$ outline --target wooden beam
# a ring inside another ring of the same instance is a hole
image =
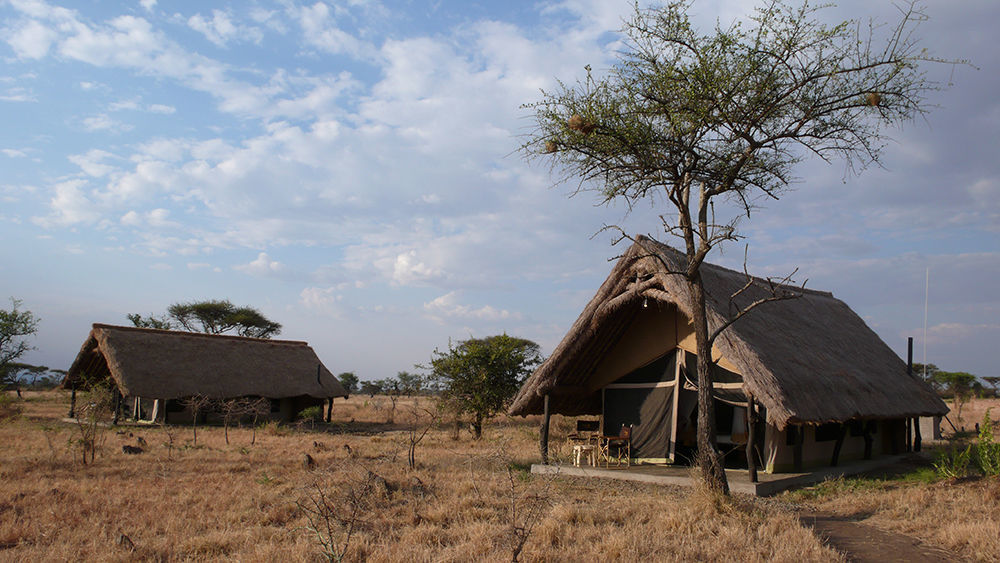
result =
[[[543,398],[543,419],[540,434],[540,450],[542,463],[547,465],[549,463],[548,454],[549,431],[550,423],[550,398],[549,394],[545,394]]]
[[[333,406],[334,399],[335,398],[331,397],[328,400],[328,406],[326,416],[326,422],[329,423],[331,422]]]
[[[873,440],[872,435],[872,425],[877,423],[871,420],[869,420],[864,422],[864,431],[863,435],[865,444],[864,449],[864,459],[867,460],[871,459],[872,455]]]
[[[831,466],[837,466],[838,464],[840,452],[846,435],[847,429],[847,425],[842,423],[841,422],[840,426],[837,439],[834,448],[831,460]]]
[[[747,392],[748,405],[747,412],[747,435],[746,454],[750,481],[754,484],[758,482],[756,462],[754,454],[755,434],[755,428],[757,420],[753,395]]]
[[[793,465],[794,471],[799,472],[803,471],[803,446],[805,429],[805,425],[800,424],[795,427],[797,434],[795,438],[795,442],[793,448]]]

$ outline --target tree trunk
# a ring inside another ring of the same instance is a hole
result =
[[[476,440],[481,439],[482,435],[483,415],[476,413],[474,421],[472,425],[473,429],[474,437]]]
[[[699,271],[688,283],[693,302],[692,306],[694,330],[696,339],[697,359],[698,408],[697,429],[697,464],[702,478],[710,489],[728,495],[729,485],[716,444],[715,412],[713,398],[713,385],[711,353],[708,337],[708,327],[704,289]]]

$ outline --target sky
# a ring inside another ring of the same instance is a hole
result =
[[[127,313],[162,314],[171,303],[217,298],[255,307],[284,326],[280,338],[308,341],[332,372],[353,371],[362,379],[387,378],[424,362],[452,341],[504,332],[536,341],[549,354],[608,274],[619,248],[599,229],[609,224],[676,244],[663,234],[655,207],[601,206],[592,192],[578,193],[544,165],[528,162],[517,149],[533,128],[529,104],[559,82],[574,83],[589,65],[600,75],[614,64],[630,3],[605,0],[527,1],[367,1],[127,2],[0,0],[0,298],[17,298],[42,320],[25,362],[67,369],[94,323],[128,324]],[[1000,376],[993,354],[1000,342],[1000,54],[994,43],[1000,8],[995,0],[929,1],[918,35],[930,53],[946,59],[969,59],[973,65],[930,64],[927,75],[949,87],[928,96],[933,112],[895,132],[879,166],[854,175],[840,162],[805,161],[794,169],[798,180],[780,200],[766,202],[742,224],[752,274],[781,276],[796,270],[795,280],[843,299],[904,359],[907,335],[916,338],[915,355],[946,370]],[[735,0],[693,0],[692,20],[704,30],[749,15],[755,3]],[[821,11],[822,18],[896,21],[898,13],[891,3],[854,0]],[[744,246],[731,245],[710,256],[713,262],[742,269]]]

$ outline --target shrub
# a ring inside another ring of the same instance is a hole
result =
[[[301,420],[315,422],[322,422],[324,417],[323,408],[322,406],[311,406],[301,411],[298,416]]]
[[[972,453],[972,446],[968,444],[963,451],[957,446],[951,446],[945,450],[939,452],[933,465],[937,473],[944,478],[960,478],[968,476]]]
[[[993,423],[990,416],[988,408],[980,428],[979,438],[977,446],[977,459],[978,465],[983,474],[987,476],[993,476],[1000,475],[1000,443],[994,441],[993,432]]]

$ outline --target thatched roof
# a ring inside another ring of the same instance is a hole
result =
[[[799,297],[762,304],[731,326],[716,340],[716,348],[744,377],[744,388],[766,407],[768,421],[782,428],[791,423],[826,423],[861,418],[890,418],[947,414],[948,408],[927,385],[907,375],[904,362],[844,303],[825,292],[790,287]],[[549,358],[526,381],[510,408],[511,415],[541,414],[544,394],[550,394],[551,411],[571,415],[600,413],[600,395],[586,385],[600,360],[618,341],[645,300],[670,304],[690,320],[690,294],[683,276],[667,272],[684,271],[685,256],[673,248],[646,237],[639,237],[617,262],[614,269]],[[748,283],[746,274],[706,263],[700,268],[706,291],[709,327],[719,327],[731,313],[730,297]],[[753,277],[753,284],[734,300],[742,306],[772,294],[768,281]]]
[[[112,378],[124,395],[150,398],[169,399],[198,395],[214,398],[230,398],[244,396],[258,396],[272,398],[307,396],[322,398],[348,396],[345,390],[306,342],[262,339],[93,324],[90,334],[68,372],[63,386],[80,385],[82,380]]]

